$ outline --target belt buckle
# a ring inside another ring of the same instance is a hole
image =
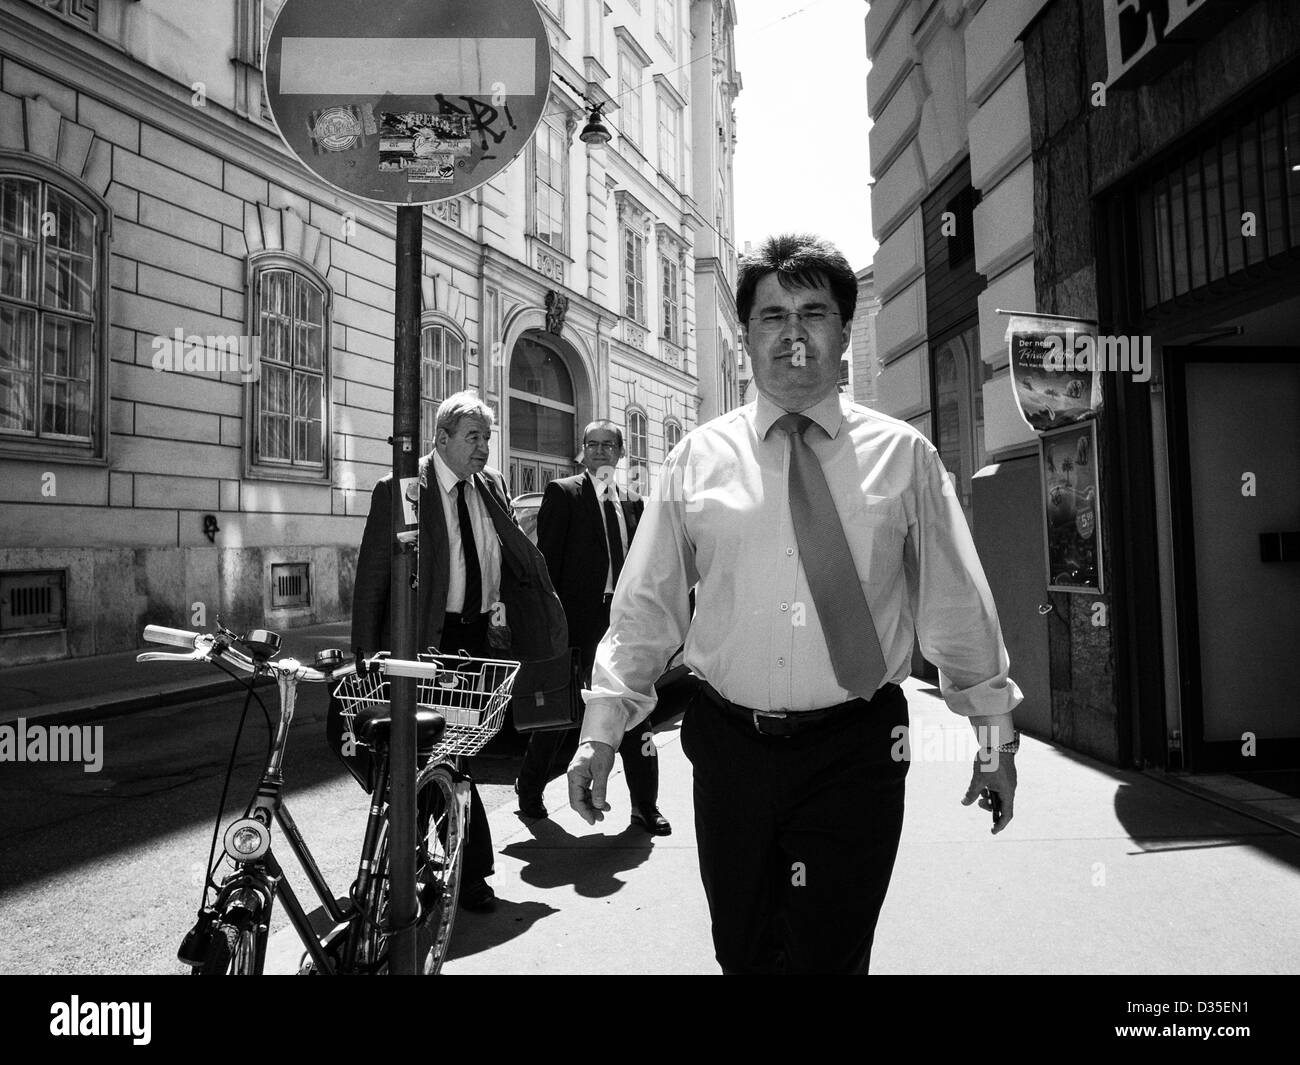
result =
[[[756,731],[763,735],[787,737],[793,733],[788,727],[765,730],[762,725],[762,721],[781,722],[788,722],[789,712],[785,710],[752,710],[752,718]]]

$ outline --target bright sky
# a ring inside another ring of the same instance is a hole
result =
[[[735,42],[743,88],[736,101],[738,143],[735,161],[736,245],[741,251],[746,240],[758,245],[766,236],[779,231],[812,231],[828,238],[842,250],[856,271],[870,263],[877,246],[870,223],[868,129],[864,24],[867,5],[859,0],[738,0]]]

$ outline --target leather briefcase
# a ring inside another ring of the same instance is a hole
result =
[[[580,722],[583,705],[581,695],[582,684],[580,651],[570,648],[563,654],[550,659],[521,663],[512,692],[511,709],[515,730],[522,733],[568,729],[576,727]]]

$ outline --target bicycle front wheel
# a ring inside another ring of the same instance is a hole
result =
[[[427,975],[438,975],[449,947],[460,887],[465,816],[451,768],[443,762],[422,768],[416,779],[417,837],[416,880],[419,913],[417,931],[417,971]],[[386,820],[377,847],[377,862],[365,905],[366,927],[357,957],[358,969],[376,973],[387,972],[391,919],[389,900],[390,874],[387,824]]]
[[[203,965],[192,969],[193,975],[256,975],[258,951],[257,932],[250,917],[246,920],[220,922],[212,929],[212,937]]]

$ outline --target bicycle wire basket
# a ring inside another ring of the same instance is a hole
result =
[[[430,760],[475,755],[500,730],[520,663],[516,661],[473,658],[465,655],[442,655],[435,652],[417,655],[420,661],[436,663],[439,668],[435,679],[417,679],[417,708],[435,711],[443,716],[446,723],[443,735],[430,751]],[[388,679],[380,673],[373,672],[368,675],[352,674],[340,681],[333,694],[339,699],[345,731],[356,736],[355,716],[369,706],[390,709]]]

